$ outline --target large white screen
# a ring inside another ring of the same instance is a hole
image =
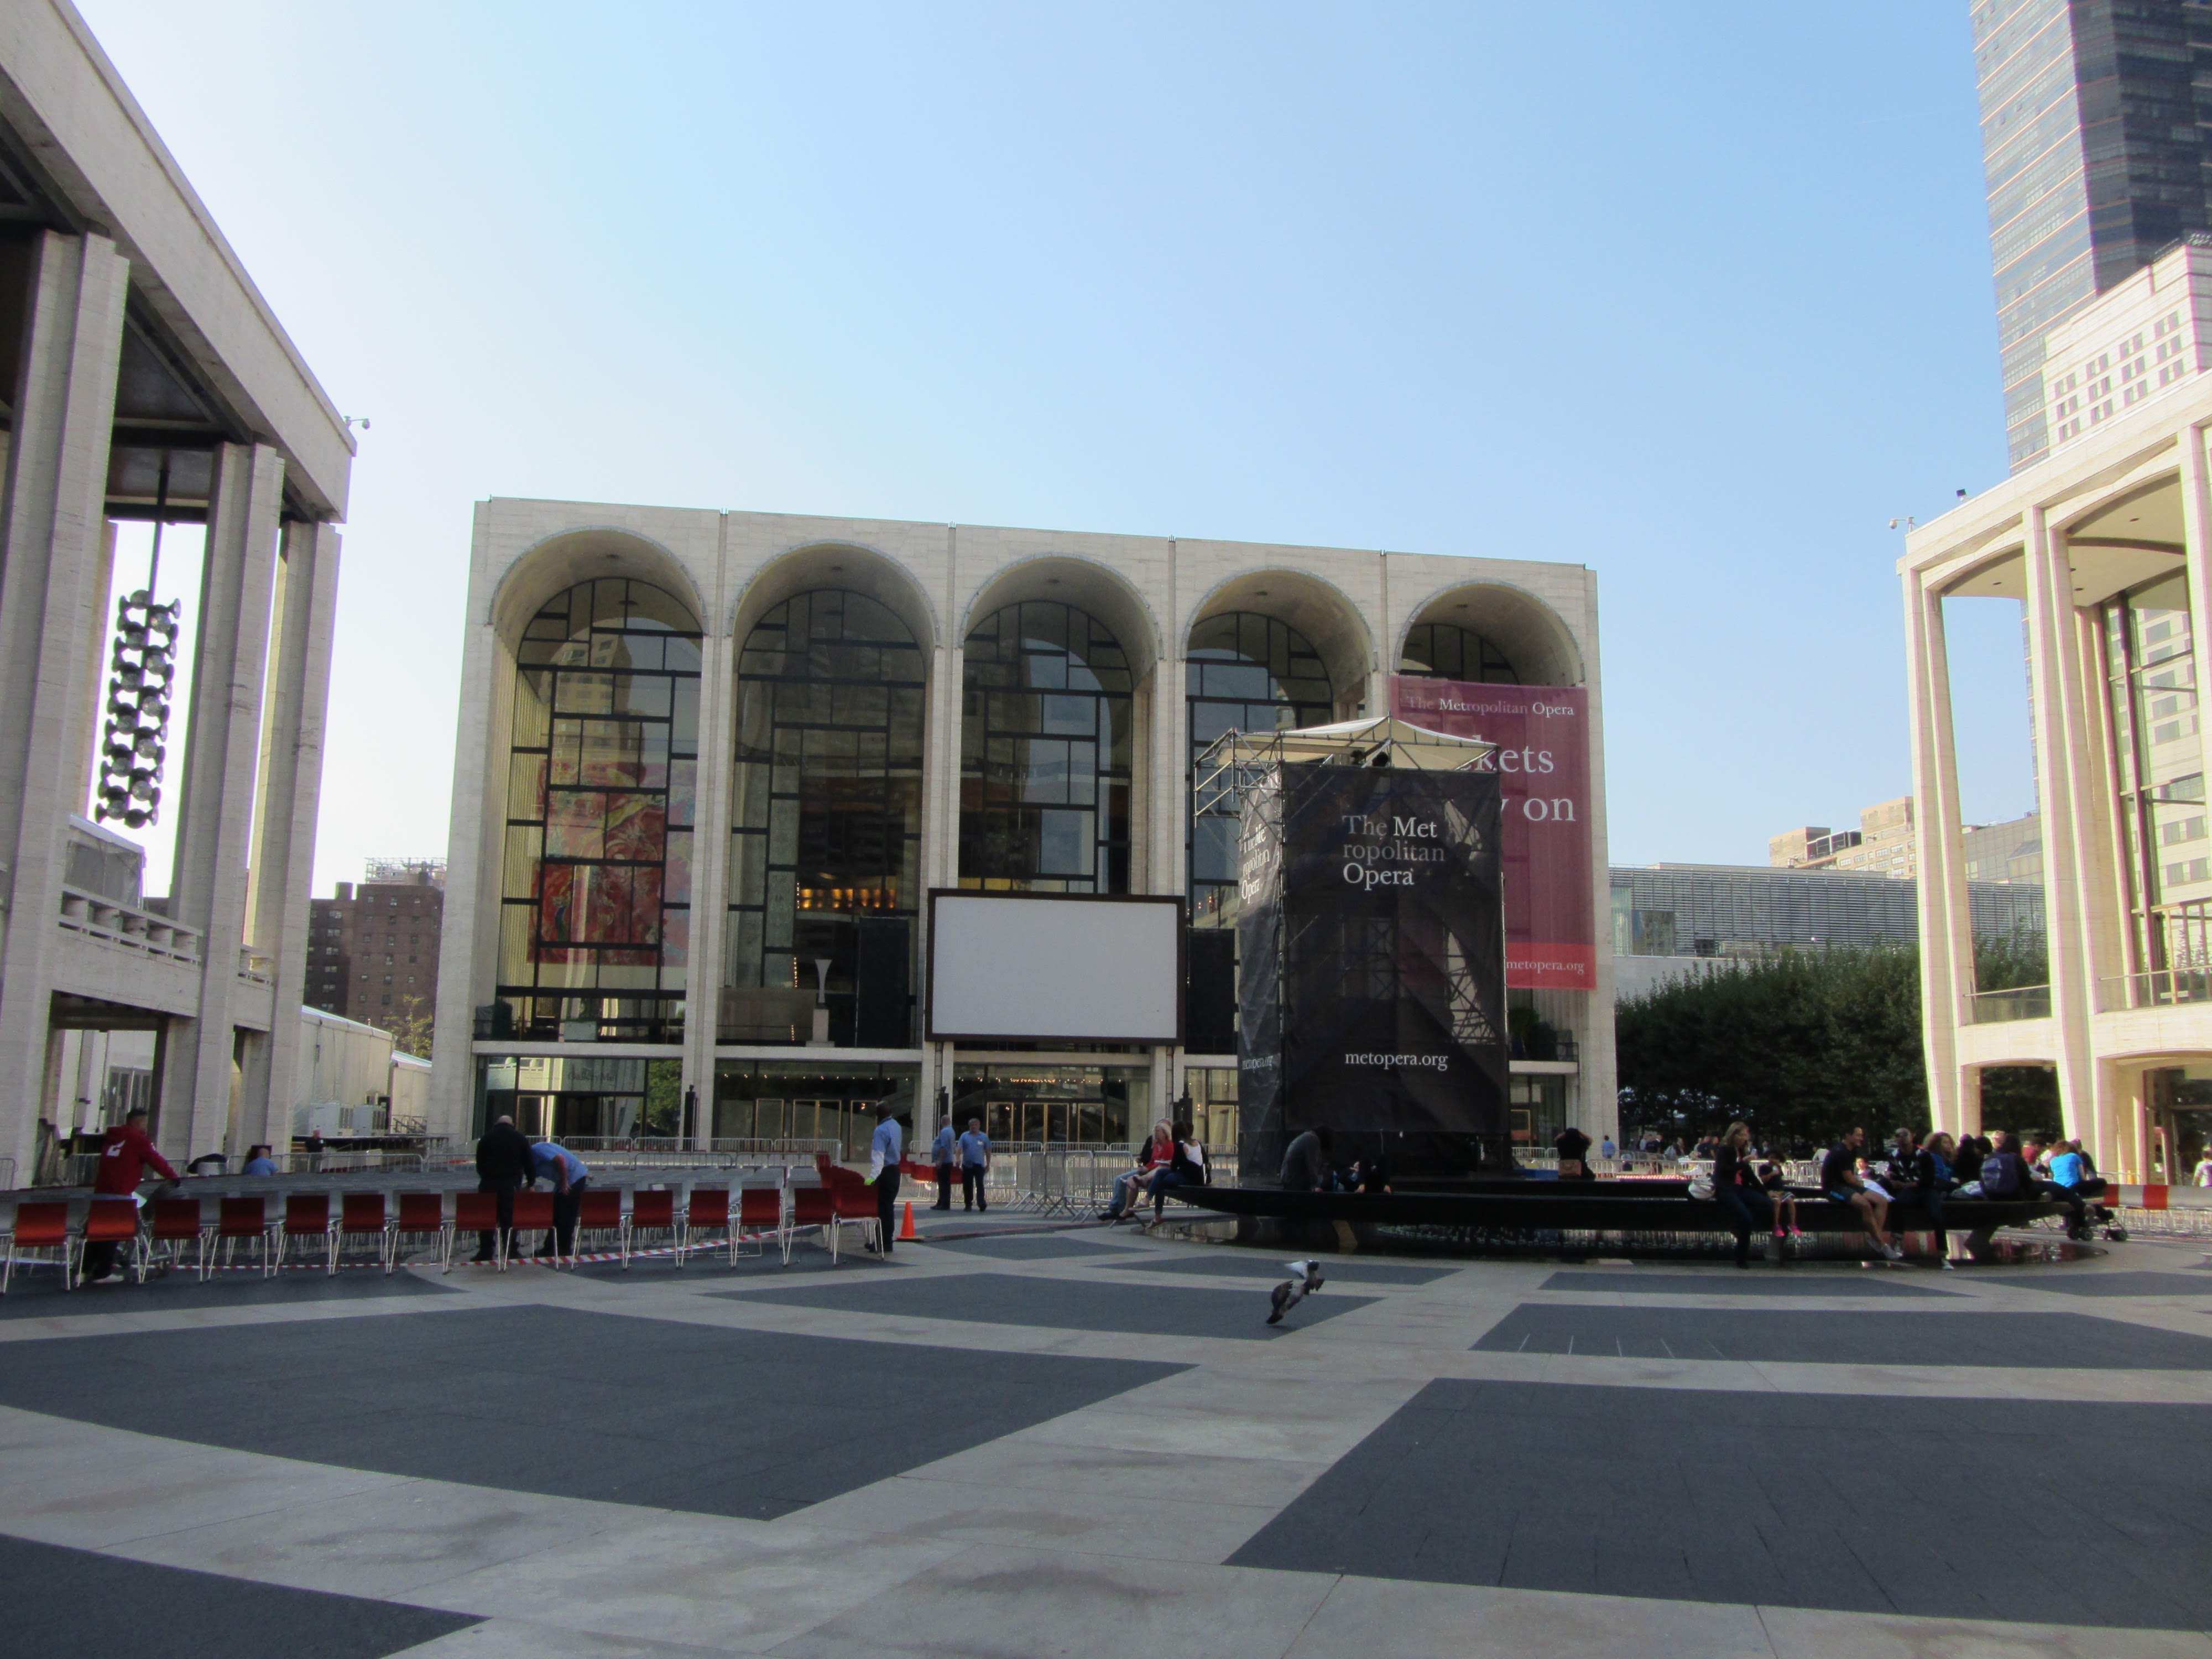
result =
[[[930,1021],[933,1036],[1028,1040],[1174,1042],[1179,1040],[1181,906],[1172,902],[1109,902],[961,893],[939,895],[933,906]]]

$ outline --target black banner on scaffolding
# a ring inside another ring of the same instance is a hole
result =
[[[1317,764],[1285,764],[1244,799],[1240,866],[1240,1158],[1246,1184],[1272,1182],[1288,1139],[1307,1127],[1328,1127],[1338,1165],[1380,1157],[1395,1180],[1435,1181],[1502,1170],[1509,1128],[1499,785],[1495,775]]]

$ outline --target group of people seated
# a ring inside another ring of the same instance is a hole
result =
[[[1821,1159],[1819,1185],[1826,1199],[1858,1210],[1878,1250],[1890,1260],[1902,1260],[1903,1252],[1888,1228],[1891,1205],[1908,1194],[1917,1199],[1931,1227],[1941,1267],[1951,1271],[1944,1205],[1948,1198],[2047,1199],[2060,1202],[2068,1211],[2069,1233],[2084,1237],[2088,1226],[2087,1206],[2107,1189],[2077,1139],[2024,1145],[2009,1131],[1960,1139],[1938,1130],[1922,1140],[1910,1128],[1899,1127],[1883,1152],[1871,1153],[1864,1127],[1854,1127]],[[1769,1224],[1778,1239],[1784,1231],[1775,1190],[1781,1184],[1771,1168],[1755,1178],[1747,1173],[1751,1132],[1740,1122],[1730,1125],[1714,1158],[1714,1195],[1738,1225],[1737,1263],[1746,1266],[1750,1231]]]
[[[1205,1152],[1189,1123],[1160,1120],[1140,1151],[1135,1166],[1115,1178],[1108,1206],[1099,1212],[1099,1220],[1114,1223],[1133,1216],[1146,1198],[1151,1200],[1155,1222],[1163,1215],[1166,1192],[1176,1186],[1207,1184],[1208,1177]]]

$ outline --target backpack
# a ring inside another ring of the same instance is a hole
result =
[[[1982,1164],[1979,1177],[1983,1197],[2001,1198],[2017,1195],[2021,1189],[2021,1161],[2018,1154],[2008,1151],[1990,1153]]]

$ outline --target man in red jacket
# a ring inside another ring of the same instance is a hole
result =
[[[125,1124],[106,1131],[94,1184],[95,1197],[134,1197],[149,1163],[167,1179],[174,1182],[179,1177],[153,1143],[144,1127],[148,1114],[142,1108],[129,1111]],[[114,1264],[115,1243],[96,1242],[86,1245],[83,1267],[84,1282],[93,1284],[120,1280],[124,1275]]]

